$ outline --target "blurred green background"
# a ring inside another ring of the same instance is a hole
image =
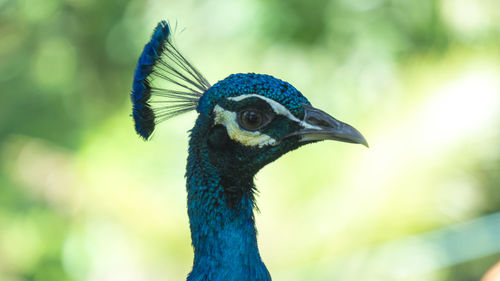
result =
[[[0,0],[0,281],[119,280],[185,280],[192,262],[183,178],[187,146],[187,133],[196,118],[194,112],[162,123],[151,142],[140,141],[133,129],[129,97],[135,63],[157,22],[164,18],[177,25],[177,47],[214,83],[232,73],[253,72],[270,74],[294,84],[313,104],[359,129],[368,138],[371,148],[331,142],[308,146],[283,157],[257,174],[259,212],[256,216],[262,257],[275,280],[476,280],[500,258],[500,2],[496,0],[336,0],[244,1],[159,0]]]

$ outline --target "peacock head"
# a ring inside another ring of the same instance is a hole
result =
[[[198,70],[191,65],[174,46],[171,39],[170,28],[166,22],[160,22],[154,32],[151,40],[145,47],[136,69],[132,97],[134,105],[133,114],[136,130],[143,138],[148,139],[153,131],[155,124],[176,115],[196,109],[199,115],[191,134],[191,149],[199,148],[203,150],[211,164],[226,175],[245,176],[252,176],[265,165],[286,153],[305,144],[325,140],[333,140],[367,145],[365,138],[353,127],[337,120],[326,113],[311,106],[310,102],[296,89],[288,83],[268,75],[250,73],[246,74],[233,74],[211,86]],[[156,80],[166,81],[170,83],[169,87],[152,87]]]
[[[233,74],[209,88],[201,97],[197,109],[199,113],[200,124],[204,124],[203,129],[204,134],[197,138],[207,141],[208,147],[208,153],[210,161],[227,174],[240,175],[245,172],[251,176],[268,163],[275,160],[284,154],[305,144],[328,139],[367,145],[366,141],[360,133],[352,127],[335,119],[321,110],[315,109],[305,97],[289,83],[268,75],[250,73],[246,74]]]

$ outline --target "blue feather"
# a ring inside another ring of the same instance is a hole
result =
[[[237,74],[232,74],[215,84],[200,98],[197,110],[200,113],[208,114],[219,101],[225,98],[246,94],[259,93],[284,105],[294,114],[301,119],[302,115],[302,104],[311,104],[297,89],[287,82],[266,74],[246,73],[239,73]]]
[[[155,29],[150,40],[145,46],[140,56],[135,70],[131,96],[133,107],[132,116],[134,120],[136,132],[144,139],[148,139],[154,130],[156,124],[171,117],[190,111],[196,108],[199,97],[211,86],[197,69],[193,67],[175,47],[172,42],[171,29],[166,21],[161,21]],[[153,84],[156,79],[168,84],[167,88],[155,87]]]
[[[270,281],[271,277],[260,256],[257,241],[254,215],[253,211],[256,207],[254,194],[256,190],[253,179],[260,169],[285,154],[305,144],[328,139],[367,145],[366,141],[359,132],[352,127],[339,121],[322,111],[312,107],[307,99],[289,83],[265,74],[245,73],[233,74],[211,86],[207,81],[182,55],[172,44],[171,31],[167,23],[163,20],[157,26],[150,41],[144,48],[136,67],[131,97],[133,104],[133,116],[137,133],[145,139],[149,138],[157,122],[194,109],[199,113],[190,135],[186,173],[187,205],[194,256],[193,267],[188,276],[187,281]],[[258,127],[248,127],[243,116],[253,113],[261,123]],[[156,81],[166,83],[167,87],[152,86]],[[246,138],[259,141],[255,143],[240,141]]]

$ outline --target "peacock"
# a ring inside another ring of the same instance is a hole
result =
[[[288,83],[269,75],[252,73],[233,74],[213,85],[178,51],[172,39],[172,29],[166,21],[161,21],[154,30],[151,39],[145,46],[136,66],[131,97],[133,105],[132,115],[137,133],[145,140],[150,139],[157,123],[194,109],[198,114],[194,126],[189,132],[190,137],[186,170],[187,207],[194,255],[193,267],[187,277],[187,281],[269,281],[271,277],[259,254],[254,217],[256,188],[253,179],[259,170],[286,153],[304,145],[324,140],[334,140],[368,146],[367,141],[355,128],[334,118],[323,111],[314,107],[298,90]]]

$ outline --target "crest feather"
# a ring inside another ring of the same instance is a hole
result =
[[[161,21],[154,30],[151,39],[145,46],[136,66],[131,97],[133,108],[132,116],[134,120],[136,132],[146,140],[151,136],[156,124],[170,118],[195,109],[201,96],[211,85],[203,76],[177,49],[173,44],[170,25],[165,21]]]

